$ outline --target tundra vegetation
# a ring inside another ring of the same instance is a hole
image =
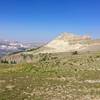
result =
[[[32,57],[33,62],[29,63],[25,63],[25,62],[18,64],[15,62],[9,63],[5,63],[2,61],[1,60],[0,67],[0,100],[100,100],[100,52],[98,52],[78,53],[77,51],[70,53],[55,53],[53,54],[49,53],[29,56]]]

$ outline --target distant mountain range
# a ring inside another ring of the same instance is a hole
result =
[[[0,40],[0,57],[13,52],[18,52],[28,50],[26,49],[36,48],[42,45],[42,43],[24,43],[16,41],[2,40]]]

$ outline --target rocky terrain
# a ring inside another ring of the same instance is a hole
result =
[[[100,100],[100,50],[99,52],[95,52],[93,53],[89,52],[81,53],[61,53],[43,53],[36,55],[32,56],[33,62],[29,63],[26,63],[25,59],[24,62],[22,64],[10,63],[1,63],[0,66],[0,100]],[[16,59],[21,59],[19,58],[18,58]]]

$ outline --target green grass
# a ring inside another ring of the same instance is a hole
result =
[[[87,53],[76,55],[72,55],[64,53],[60,54],[44,54],[39,55],[39,59],[32,63],[28,64],[29,63],[17,64],[0,64],[0,100],[100,100],[100,57],[100,53],[95,53],[85,54]]]

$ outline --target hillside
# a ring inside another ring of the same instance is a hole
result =
[[[63,53],[54,53],[50,54],[43,53],[38,55],[34,55],[32,63],[28,63],[24,62],[23,64],[0,64],[0,100],[100,100],[100,52],[90,53],[86,52],[88,53],[77,54]]]

